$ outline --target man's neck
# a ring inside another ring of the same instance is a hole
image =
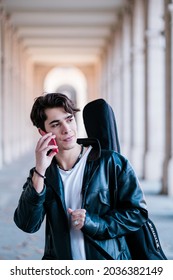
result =
[[[76,143],[75,147],[69,150],[65,150],[56,155],[57,165],[58,163],[59,168],[60,168],[64,170],[69,170],[73,168],[75,166],[82,156],[83,152],[83,146],[80,145]]]

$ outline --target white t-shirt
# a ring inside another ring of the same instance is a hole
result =
[[[67,209],[70,208],[73,210],[79,209],[81,208],[82,198],[82,194],[81,194],[83,178],[86,161],[89,153],[92,148],[91,146],[90,146],[77,164],[71,170],[65,171],[59,168],[59,171],[63,182],[64,188],[65,200]],[[70,224],[70,231],[71,243],[72,255],[74,260],[85,260],[86,258],[85,252],[84,239],[83,234],[81,230],[75,230]],[[69,218],[69,223],[70,221],[70,216]]]

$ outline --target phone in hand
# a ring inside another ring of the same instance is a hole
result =
[[[51,139],[48,145],[56,145],[57,146],[56,140],[54,139],[55,138]],[[45,132],[44,131],[40,129],[39,131],[42,136],[43,136],[47,133]],[[50,151],[58,153],[59,152],[58,148],[54,148],[56,149],[53,149]]]

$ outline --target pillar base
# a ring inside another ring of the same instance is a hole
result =
[[[163,154],[155,153],[151,152],[147,152],[145,156],[145,162],[144,173],[145,179],[151,180],[155,180],[159,181],[162,180],[163,168],[164,158]]]

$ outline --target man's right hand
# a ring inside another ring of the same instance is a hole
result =
[[[48,154],[47,154],[49,150],[57,148],[57,146],[53,145],[49,145],[50,140],[56,137],[51,133],[47,133],[39,139],[37,145],[36,144],[35,155],[36,164],[35,166],[36,170],[43,176],[45,175],[46,170],[51,163],[51,162],[53,158],[56,154],[56,152],[51,151],[48,156]],[[36,191],[40,193],[43,189],[44,184],[43,183],[43,178],[40,176],[39,176],[35,171],[32,179],[34,187],[36,190]]]

